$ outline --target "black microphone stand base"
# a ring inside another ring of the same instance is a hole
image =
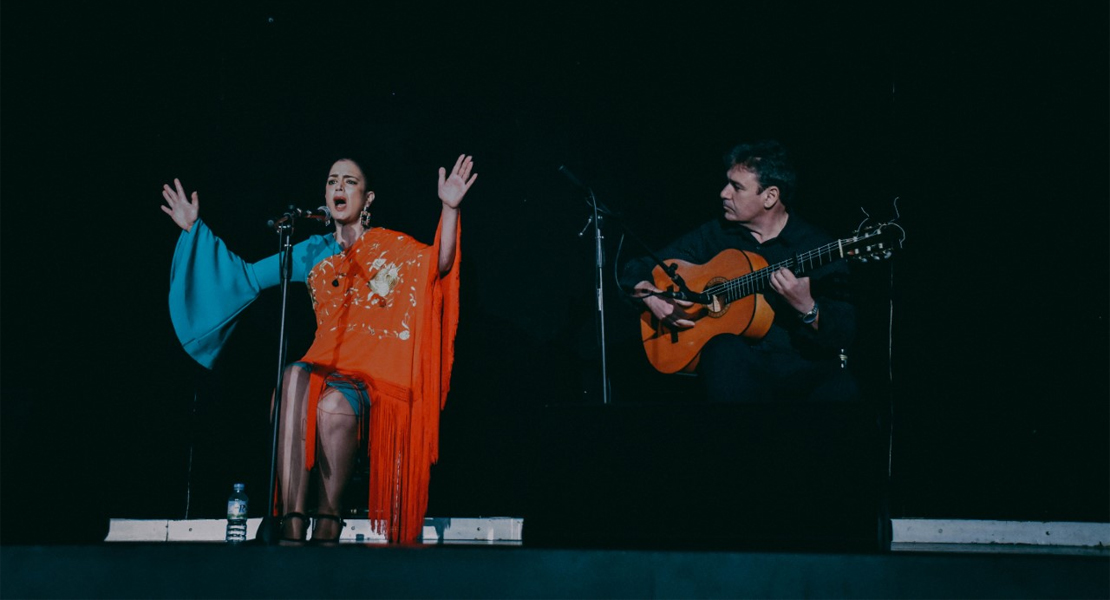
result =
[[[249,543],[256,545],[277,545],[282,537],[282,519],[271,515],[263,517],[255,536]]]

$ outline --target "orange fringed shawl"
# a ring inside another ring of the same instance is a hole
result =
[[[456,231],[456,255],[450,271],[441,278],[438,271],[441,229],[437,229],[434,245],[427,246],[402,233],[379,228],[369,230],[347,250],[317,263],[307,277],[317,321],[316,338],[302,360],[323,367],[312,371],[306,433],[306,470],[314,466],[316,405],[324,386],[324,371],[336,371],[363,380],[369,388],[371,402],[369,430],[369,519],[374,530],[392,541],[413,542],[420,537],[428,501],[430,466],[438,460],[439,414],[446,400],[453,360],[453,345],[458,319],[459,264],[461,224]]]

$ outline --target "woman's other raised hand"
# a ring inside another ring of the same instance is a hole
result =
[[[180,180],[175,178],[173,189],[167,183],[163,187],[163,196],[168,206],[161,206],[162,211],[169,215],[179,227],[188,232],[199,218],[199,207],[198,194],[194,191],[191,195],[191,200],[186,194]]]
[[[454,167],[448,177],[445,169],[441,167],[439,171],[438,186],[439,196],[444,205],[453,209],[457,208],[467,192],[476,179],[477,174],[470,175],[473,165],[472,157],[464,154],[459,156]]]

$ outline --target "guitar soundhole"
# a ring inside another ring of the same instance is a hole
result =
[[[713,318],[719,318],[728,312],[730,305],[721,298],[713,295],[711,304],[706,304],[707,316]],[[709,289],[715,286],[726,282],[728,280],[723,277],[718,277],[708,281],[704,289]]]

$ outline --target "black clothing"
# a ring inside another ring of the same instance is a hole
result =
[[[698,370],[710,401],[817,400],[847,400],[855,398],[857,391],[846,370],[841,368],[840,351],[848,348],[855,335],[855,309],[847,300],[847,265],[841,259],[804,274],[811,278],[811,291],[819,307],[819,330],[802,323],[796,310],[768,288],[765,296],[775,313],[773,324],[764,339],[752,341],[738,335],[724,334],[713,337],[702,349]],[[760,243],[741,225],[720,219],[714,220],[679,238],[656,254],[665,261],[677,259],[699,264],[707,262],[723,250],[731,248],[760,254],[771,266],[828,243],[833,239],[792,213],[778,237]],[[625,291],[631,293],[635,284],[650,278],[654,263],[649,256],[631,260],[623,269],[620,281]]]

